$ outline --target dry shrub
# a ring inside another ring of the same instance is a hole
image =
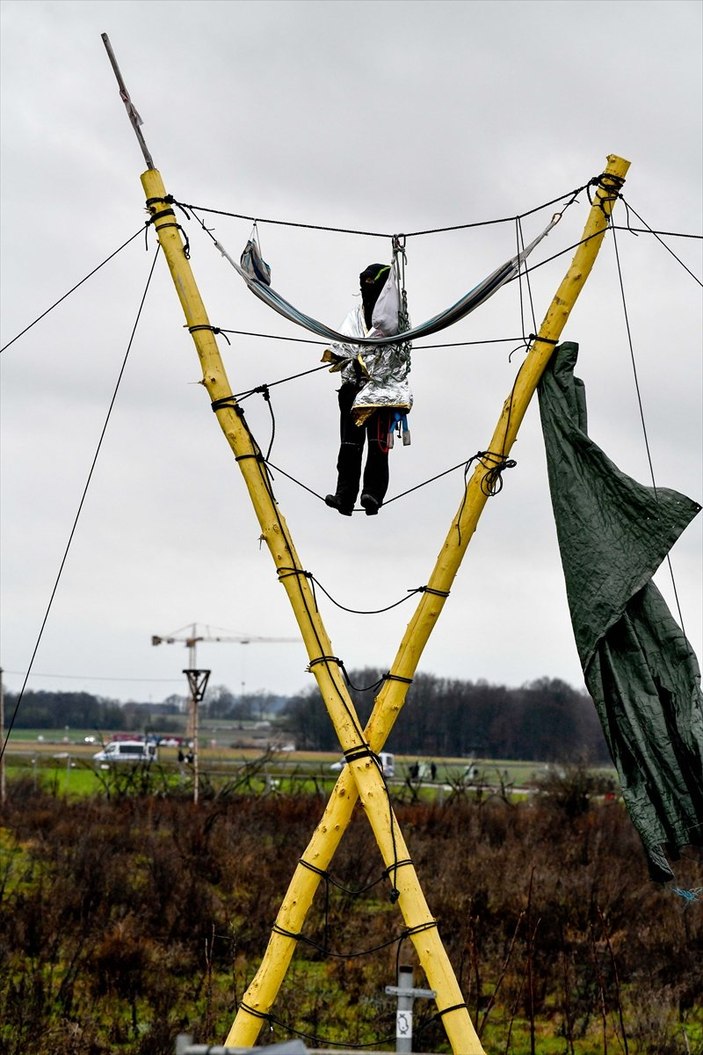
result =
[[[0,920],[0,1051],[11,1055],[68,1053],[72,1055],[172,1055],[174,1034],[186,1028],[203,1041],[220,1041],[260,960],[283,895],[323,808],[316,796],[229,797],[199,804],[155,796],[74,802],[60,800],[25,785],[13,788],[3,821],[6,833]],[[582,1042],[634,1055],[678,1055],[703,985],[703,929],[699,908],[650,883],[642,853],[627,816],[617,802],[599,805],[568,795],[543,795],[515,806],[499,795],[479,801],[461,795],[444,804],[399,803],[397,812],[426,895],[474,1019],[489,1050],[515,1051],[519,1029],[533,1047],[540,1034],[563,1038],[564,1051],[577,1053]],[[416,965],[416,985],[425,984],[410,942],[401,939],[403,924],[366,818],[358,810],[332,864],[334,883],[322,881],[304,931],[311,941],[334,953],[377,951],[347,961],[300,942],[275,1012],[288,1026],[276,1027],[268,1040],[286,1039],[292,1028],[362,1044],[392,1031],[394,1005],[384,994],[385,985],[394,983],[398,960]],[[416,1003],[416,1050],[445,1050],[447,1040],[431,1004]],[[691,860],[681,863],[681,886],[702,886],[700,866]]]

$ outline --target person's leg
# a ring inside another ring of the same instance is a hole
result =
[[[365,427],[368,446],[363,478],[361,503],[369,516],[377,513],[384,500],[389,483],[388,444],[388,431],[389,417],[387,411],[375,411],[367,421]]]
[[[364,442],[364,429],[355,425],[352,419],[351,410],[357,390],[353,384],[343,384],[339,391],[338,397],[340,413],[340,445],[337,463],[337,485],[335,494],[326,496],[325,503],[336,509],[344,515],[350,515],[358,495]]]

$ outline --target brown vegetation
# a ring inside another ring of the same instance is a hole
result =
[[[5,1055],[173,1055],[175,1034],[186,1029],[201,1042],[222,1043],[244,991],[258,965],[289,878],[321,814],[318,796],[231,796],[201,803],[141,793],[116,799],[62,800],[27,784],[13,784],[0,831],[0,1051]],[[697,1000],[703,990],[703,929],[700,907],[649,881],[638,839],[618,802],[594,805],[553,788],[531,803],[512,804],[504,797],[476,800],[458,793],[443,805],[397,804],[399,819],[477,1028],[490,1053],[673,1055],[703,1051]],[[392,1051],[396,1006],[383,987],[394,983],[398,961],[414,963],[411,942],[400,939],[403,928],[365,817],[358,814],[332,866],[341,888],[323,883],[305,932],[313,944],[301,943],[273,1014],[279,1023],[262,1033],[262,1044],[287,1039],[296,1030],[322,1039],[369,1045],[381,1037]],[[418,1051],[448,1050],[432,1003],[416,1002],[415,1045]],[[679,869],[681,887],[701,886],[701,866],[686,860]],[[342,957],[372,948],[379,950],[367,956]]]

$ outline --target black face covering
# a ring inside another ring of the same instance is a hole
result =
[[[365,320],[367,327],[371,328],[373,308],[388,278],[389,266],[378,263],[369,265],[360,275],[360,284]]]

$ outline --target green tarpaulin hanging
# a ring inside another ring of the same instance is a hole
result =
[[[584,385],[573,375],[578,353],[577,344],[565,343],[557,348],[540,382],[539,399],[552,500],[573,628],[587,687],[595,703],[619,777],[626,807],[646,849],[651,875],[660,882],[675,878],[666,857],[676,859],[682,847],[703,844],[703,702],[698,661],[651,578],[677,539],[701,508],[697,503],[674,490],[646,487],[623,474],[588,437]]]

